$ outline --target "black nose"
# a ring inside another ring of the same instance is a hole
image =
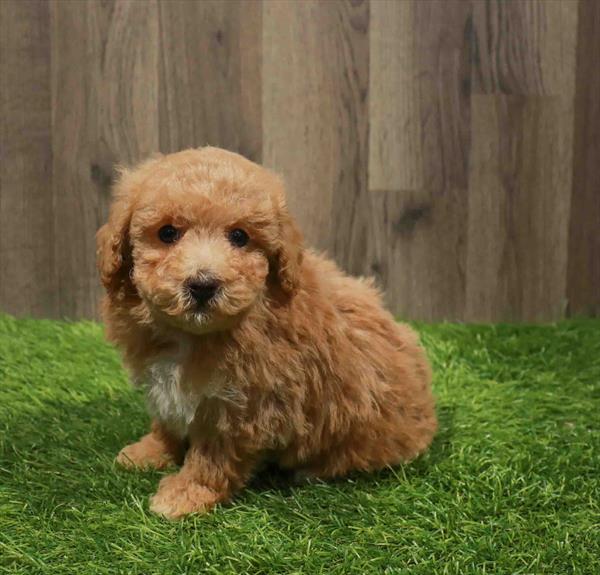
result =
[[[219,288],[219,282],[215,280],[211,279],[209,280],[195,280],[188,283],[188,291],[198,305],[201,306],[209,302],[216,294]]]

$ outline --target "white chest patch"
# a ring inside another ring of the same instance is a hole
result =
[[[162,422],[173,432],[182,438],[186,436],[188,428],[193,419],[203,394],[193,390],[189,390],[182,387],[181,377],[182,369],[179,361],[165,358],[159,360],[150,366],[144,382],[147,390],[147,399],[151,413]]]

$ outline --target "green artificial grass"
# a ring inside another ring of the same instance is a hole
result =
[[[157,472],[132,473],[115,468],[111,461],[121,447],[144,433],[149,421],[141,394],[129,387],[117,353],[105,343],[99,324],[21,320],[0,315],[0,573],[145,574],[214,573],[307,574],[388,573],[433,574],[600,573],[600,321],[578,321],[546,326],[507,326],[421,325],[420,330],[434,367],[441,429],[429,453],[410,465],[370,475],[362,474],[336,482],[294,486],[274,471],[263,474],[231,503],[209,514],[171,523],[149,514],[147,502],[162,475]]]

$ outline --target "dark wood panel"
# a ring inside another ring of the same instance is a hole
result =
[[[497,0],[483,2],[475,2],[474,11],[473,92],[478,93],[535,94],[541,91],[541,72],[539,68],[538,46],[523,44],[519,38],[524,38],[534,19],[539,7],[531,2],[504,2]]]
[[[262,5],[259,1],[232,0],[225,2],[218,0],[177,0],[160,2],[161,53],[160,58],[160,146],[162,152],[170,152],[192,147],[210,145],[222,147],[239,152],[255,161],[260,161],[262,156],[261,63]]]
[[[375,66],[376,75],[371,77],[371,114],[385,115],[385,109],[399,107],[412,144],[399,137],[385,142],[386,131],[371,132],[370,146],[390,147],[385,156],[371,153],[369,170],[371,175],[369,257],[370,268],[385,288],[388,302],[400,316],[429,320],[437,317],[462,318],[465,304],[465,278],[468,164],[470,133],[469,105],[470,95],[470,63],[471,5],[466,2],[424,2],[414,1],[399,8],[395,2],[378,2],[371,5],[376,29],[372,31],[370,63]],[[399,57],[407,86],[392,100],[396,82],[376,60],[389,58],[389,46],[400,43],[399,37],[410,32],[411,42],[401,42]],[[382,161],[394,161],[404,168],[386,182],[379,176],[389,170],[376,164]],[[375,106],[384,107],[384,112],[376,111]],[[407,158],[405,150],[415,148]],[[375,38],[381,34],[388,34],[386,38]],[[383,88],[384,96],[376,93]]]
[[[569,232],[567,291],[570,313],[574,315],[591,314],[600,316],[600,97],[600,77],[598,60],[600,52],[600,2],[593,0],[582,0],[579,9],[575,114],[573,181]]]
[[[570,0],[521,0],[516,2],[500,0],[490,0],[486,2],[474,2],[473,53],[473,92],[484,94],[499,93],[509,95],[557,95],[563,91],[565,82],[572,82],[573,66],[573,54],[577,16],[577,2]]]
[[[57,317],[58,311],[57,279],[55,274],[52,181],[49,8],[45,1],[3,0],[0,4],[0,256],[0,310],[20,315]]]
[[[115,163],[133,163],[158,150],[158,11],[156,2],[113,1],[107,2],[52,2],[52,70],[54,179],[56,243],[61,315],[68,317],[96,316],[100,292],[95,263],[95,232],[105,219],[109,200],[109,190]]]

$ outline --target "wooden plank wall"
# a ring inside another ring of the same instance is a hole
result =
[[[1,0],[0,9],[0,310],[37,317],[96,317],[99,290],[94,261],[94,233],[105,219],[115,164],[131,164],[150,154],[210,144],[236,150],[281,172],[287,178],[290,207],[300,221],[310,244],[331,254],[348,272],[374,275],[385,290],[388,304],[400,316],[412,319],[482,321],[519,320],[547,321],[572,314],[600,314],[600,87],[600,2],[593,0],[229,0],[88,0]]]

